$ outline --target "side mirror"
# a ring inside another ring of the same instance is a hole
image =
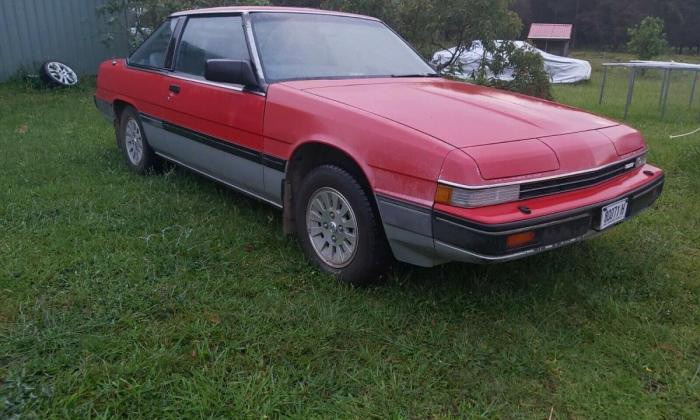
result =
[[[214,59],[206,60],[204,79],[214,82],[238,84],[248,87],[258,87],[258,81],[253,71],[250,61],[246,60],[236,60]]]

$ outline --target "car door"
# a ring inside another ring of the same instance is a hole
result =
[[[173,37],[177,31],[178,25],[182,23],[180,18],[173,18],[167,20],[148,37],[144,42],[128,59],[126,71],[118,74],[121,79],[112,84],[119,86],[120,92],[140,113],[159,118],[163,117],[167,111],[167,99],[162,93],[167,87],[165,76],[170,65],[170,58],[175,45]],[[153,127],[143,124],[149,138],[148,132]]]
[[[167,98],[168,110],[163,126],[170,134],[167,139],[157,146],[162,154],[190,168],[215,178],[231,186],[264,198],[266,197],[263,179],[263,139],[262,132],[265,98],[264,93],[246,90],[239,85],[208,82],[204,77],[205,60],[214,59],[250,60],[250,56],[244,30],[242,17],[238,15],[195,16],[187,17],[173,59],[173,70],[167,77],[167,89],[161,93]]]

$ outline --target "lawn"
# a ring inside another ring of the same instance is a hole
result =
[[[94,109],[91,84],[72,90],[38,91],[16,82],[0,86],[0,417],[352,417],[695,418],[700,416],[700,134],[670,141],[669,135],[689,132],[699,127],[700,91],[693,111],[688,110],[689,76],[674,79],[668,116],[663,122],[657,109],[659,76],[649,73],[640,80],[628,123],[643,131],[651,148],[650,161],[667,170],[667,188],[654,209],[595,240],[508,264],[489,266],[453,264],[429,270],[397,264],[377,286],[363,289],[345,288],[307,264],[294,240],[282,235],[280,212],[177,168],[143,178],[129,172],[116,149],[112,127]],[[622,71],[612,73],[604,106],[597,106],[600,72],[597,65],[592,83],[554,88],[557,100],[621,119],[627,78]],[[596,63],[611,59],[592,52],[584,54]]]

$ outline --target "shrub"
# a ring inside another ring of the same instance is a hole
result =
[[[509,55],[508,66],[513,70],[513,80],[508,82],[500,82],[495,85],[503,83],[502,88],[527,95],[548,99],[552,99],[549,75],[545,70],[543,58],[537,52],[519,48],[515,48]]]
[[[550,79],[545,69],[543,58],[540,54],[531,49],[519,47],[510,41],[484,43],[485,53],[478,69],[473,75],[474,81],[479,84],[484,85],[546,99],[552,99]],[[512,76],[512,80],[500,80],[500,77],[507,74]]]
[[[661,18],[655,17],[645,17],[639,25],[628,29],[629,38],[628,49],[636,54],[640,60],[649,60],[656,56],[660,55],[667,47],[667,42],[664,32],[664,22]]]

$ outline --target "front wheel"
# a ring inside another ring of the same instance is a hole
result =
[[[385,268],[388,247],[380,223],[367,194],[356,179],[348,172],[336,166],[325,165],[312,170],[302,181],[294,201],[295,209],[296,231],[306,256],[324,270],[343,282],[358,285],[366,284],[376,279]]]

